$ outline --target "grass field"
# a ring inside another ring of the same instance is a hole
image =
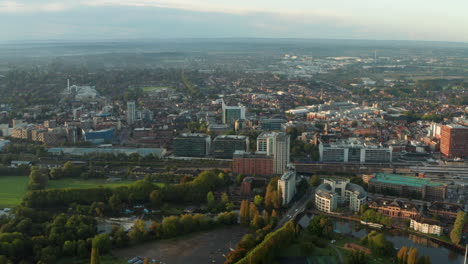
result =
[[[26,176],[2,176],[0,179],[0,208],[8,208],[13,207],[21,203],[23,197],[27,191],[27,186],[30,179]],[[101,186],[108,187],[117,187],[133,183],[133,181],[129,181],[113,182],[109,183],[104,179],[93,179],[89,180],[73,179],[63,179],[59,180],[50,180],[47,188],[53,189],[62,188],[89,188]],[[156,183],[156,184],[161,187],[165,184]]]
[[[29,180],[27,176],[2,176],[0,179],[0,208],[4,208],[13,207],[21,203],[23,197],[26,192],[27,185]]]

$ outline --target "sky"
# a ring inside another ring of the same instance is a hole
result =
[[[184,38],[293,38],[338,39],[401,40],[414,40],[468,42],[468,0],[299,0],[24,0],[20,1],[0,0],[0,41],[37,40],[110,40]]]

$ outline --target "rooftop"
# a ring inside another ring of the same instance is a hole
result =
[[[443,186],[443,184],[441,183],[433,182],[429,179],[419,178],[399,175],[395,174],[385,173],[377,173],[375,177],[370,180],[371,181],[376,181],[384,183],[392,184],[405,185],[417,187],[423,187],[424,185],[431,186]]]

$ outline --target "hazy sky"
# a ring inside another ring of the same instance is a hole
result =
[[[65,40],[155,38],[188,38],[241,37],[364,39],[419,40],[456,41],[468,42],[468,0],[304,0],[74,0],[26,0],[22,1],[0,0],[0,40],[46,40],[50,39]]]

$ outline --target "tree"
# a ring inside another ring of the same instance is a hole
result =
[[[406,264],[408,255],[408,248],[406,246],[402,246],[404,247],[401,247],[397,254],[398,263],[402,264]]]
[[[258,207],[262,207],[263,203],[263,199],[264,200],[262,196],[258,195],[257,194],[254,198],[254,204]]]
[[[163,199],[163,195],[161,191],[159,190],[155,190],[150,193],[150,200],[153,206],[156,207],[160,207],[162,204]]]
[[[214,197],[213,191],[212,193],[211,191],[207,193],[207,204],[209,209],[213,210],[216,206],[215,195]]]
[[[416,263],[418,259],[418,249],[416,248],[411,247],[408,254],[407,263],[410,264],[416,264]]]
[[[258,209],[257,208],[253,202],[250,202],[249,209],[249,219],[252,220],[255,216],[259,215]]]
[[[251,223],[251,227],[255,230],[262,228],[264,226],[264,222],[262,217],[258,214],[258,211],[257,213],[253,218]]]
[[[144,240],[145,239],[146,231],[146,226],[143,220],[141,219],[139,219],[134,222],[134,226],[133,227],[128,234],[129,238],[133,241],[136,242],[140,242]]]
[[[225,192],[223,192],[221,198],[221,205],[224,209],[229,202],[229,197],[227,193]]]
[[[367,262],[367,256],[365,252],[360,250],[352,250],[350,255],[348,256],[347,261],[348,264],[366,264]]]
[[[45,189],[47,186],[49,178],[48,179],[48,174],[43,170],[38,167],[32,167],[31,170],[29,177],[29,180],[28,189],[33,190],[38,190]]]
[[[113,212],[119,212],[121,210],[122,206],[122,202],[117,194],[113,194],[109,199],[108,203]]]
[[[99,234],[94,237],[92,241],[92,247],[97,249],[99,252],[106,253],[110,250],[111,244],[111,242],[109,234]]]
[[[463,231],[464,226],[466,222],[467,216],[467,214],[463,211],[459,210],[461,211],[458,211],[457,215],[452,231],[450,232],[450,236],[452,243],[457,244],[459,244],[461,240],[461,238]]]
[[[90,263],[93,264],[99,264],[100,262],[98,249],[93,247],[91,253],[91,258]]]
[[[319,177],[317,175],[313,175],[311,178],[309,183],[311,184],[309,185],[316,187],[320,185],[321,181]]]
[[[249,209],[249,202],[248,200],[244,200],[241,202],[240,213],[240,221],[241,225],[246,226],[248,226],[250,222]]]
[[[324,216],[320,215],[319,216],[315,216],[310,222],[308,226],[308,231],[312,234],[318,236],[328,236],[332,233],[333,229],[333,224],[329,217]]]

